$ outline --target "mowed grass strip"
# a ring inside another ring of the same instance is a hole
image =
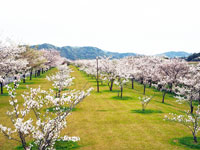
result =
[[[111,93],[105,83],[100,86],[100,93],[96,92],[96,81],[83,72],[79,71],[74,67],[72,67],[74,71],[71,75],[75,77],[73,88],[80,89],[84,87],[88,88],[92,86],[94,87],[94,91],[81,103],[77,107],[77,111],[73,112],[68,121],[68,127],[65,132],[70,134],[70,136],[79,136],[82,140],[79,142],[81,150],[162,150],[176,150],[189,149],[184,147],[178,146],[171,144],[170,139],[191,136],[190,131],[185,127],[177,123],[168,122],[163,120],[165,115],[171,112],[181,114],[184,109],[188,109],[188,105],[181,105],[177,103],[173,95],[167,94],[166,97],[165,104],[161,103],[162,99],[162,93],[152,88],[146,88],[146,95],[151,95],[155,94],[155,96],[146,109],[148,113],[137,113],[137,110],[141,110],[141,104],[138,98],[139,96],[143,96],[143,86],[135,82],[135,90],[131,89],[131,82],[124,90],[124,100],[116,99],[119,89],[116,85]]]
[[[96,84],[95,79],[93,79],[82,72],[77,70],[74,66],[70,66],[75,71],[70,74],[75,77],[74,84],[69,88],[80,90],[85,90],[90,87],[94,87],[94,91],[79,104],[76,109],[68,119],[68,126],[62,133],[63,135],[78,136],[82,139],[79,144],[81,150],[161,150],[182,150],[187,148],[181,146],[177,146],[171,143],[170,141],[175,138],[181,138],[191,136],[191,134],[189,130],[183,126],[177,123],[168,122],[163,120],[164,116],[165,115],[171,112],[181,114],[184,109],[188,109],[187,105],[179,105],[173,97],[173,95],[167,94],[165,104],[161,104],[162,97],[162,93],[152,88],[146,88],[146,95],[151,95],[155,94],[155,96],[146,109],[148,113],[140,113],[141,108],[141,104],[138,98],[139,96],[143,96],[143,86],[135,82],[135,90],[131,89],[131,84],[128,84],[124,89],[124,99],[117,98],[119,89],[116,85],[111,93],[105,83],[100,86],[100,93],[96,93]],[[9,107],[8,96],[0,96],[0,122],[7,126],[11,125],[9,118],[7,117],[5,113]],[[30,87],[37,87],[41,84],[41,88],[46,89],[52,87],[50,82],[45,79],[46,74],[51,74],[56,71],[56,69],[52,69],[39,78],[33,79],[32,84],[29,84]],[[0,149],[5,150],[13,149],[15,147],[20,144],[11,141],[7,139],[1,134],[0,137]],[[22,93],[25,90],[26,84],[21,84],[22,89],[18,89],[18,95]]]

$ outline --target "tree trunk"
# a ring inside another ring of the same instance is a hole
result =
[[[26,77],[24,73],[23,76],[23,83],[27,82],[25,81],[25,77]]]
[[[143,84],[143,79],[139,82],[142,84]]]
[[[170,93],[172,93],[172,89],[173,85],[171,82],[169,85]]]
[[[190,102],[191,114],[193,114],[193,109],[192,100],[190,100]]]
[[[144,84],[144,88],[143,95],[145,95],[146,91],[146,84]]]
[[[32,69],[30,72],[30,80],[32,80]]]
[[[159,90],[160,91],[162,87],[162,85],[158,85],[157,90]]]
[[[40,76],[40,70],[37,71],[37,76]]]
[[[162,103],[164,103],[165,96],[166,94],[166,90],[164,90],[162,99]]]
[[[97,79],[97,92],[99,92],[99,81]]]
[[[16,82],[14,82],[14,88],[16,88]],[[14,80],[17,80],[17,77],[15,75]]]
[[[61,90],[59,88],[58,94],[58,98],[60,98],[61,94]]]
[[[35,79],[37,76],[37,70],[35,70]]]
[[[0,82],[1,92],[2,95],[3,93],[3,82]]]
[[[123,96],[123,87],[121,85],[121,100]]]
[[[44,69],[42,67],[42,75],[44,73]]]
[[[150,80],[149,83],[149,87],[153,86],[152,85],[152,80]]]
[[[197,138],[195,134],[193,132],[193,137],[194,143],[197,143]]]
[[[199,92],[199,99],[198,100],[200,105],[200,90]]]
[[[113,79],[111,80],[110,91],[112,91],[113,85],[114,80]]]
[[[142,104],[142,111],[145,111],[144,104]]]
[[[131,79],[132,83],[132,89],[134,89],[134,79]]]
[[[98,58],[96,59],[97,61],[97,92],[99,92],[99,79],[98,70],[99,72],[98,63]]]
[[[22,145],[24,149],[25,150],[27,150],[27,146],[24,136],[23,138],[23,134],[20,132],[18,132],[21,140]]]

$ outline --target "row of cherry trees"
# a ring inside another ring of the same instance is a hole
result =
[[[55,148],[55,143],[59,141],[71,141],[75,142],[81,139],[78,137],[61,136],[61,131],[65,128],[67,124],[66,119],[69,115],[74,107],[90,94],[92,87],[87,90],[79,90],[71,89],[63,92],[64,88],[68,88],[72,83],[73,78],[70,75],[71,70],[66,64],[57,66],[59,71],[47,77],[47,80],[53,81],[53,86],[56,91],[52,89],[46,90],[40,88],[30,88],[30,92],[26,92],[22,93],[23,107],[20,107],[17,99],[16,98],[16,90],[19,85],[15,79],[14,84],[17,85],[13,87],[6,84],[7,89],[9,92],[10,98],[9,102],[12,107],[12,109],[6,113],[10,117],[14,127],[8,127],[0,124],[0,130],[8,139],[16,141],[22,144],[23,150],[29,150],[33,148],[40,150],[47,150],[45,149],[54,150]],[[54,111],[50,111],[51,108]],[[33,114],[32,116],[29,114]]]
[[[129,57],[117,60],[108,58],[101,58],[99,65],[100,77],[107,82],[110,89],[112,91],[113,84],[115,83],[120,86],[121,92],[122,97],[123,85],[126,84],[129,78],[132,82],[132,88],[134,88],[134,80],[140,82],[144,87],[143,94],[145,95],[146,86],[149,85],[150,87],[153,86],[162,91],[163,95],[162,101],[163,103],[167,92],[176,93],[182,100],[186,100],[190,105],[191,113],[193,112],[193,100],[198,100],[200,103],[200,85],[199,80],[200,78],[199,65],[189,65],[186,61],[179,59],[168,59],[157,57]],[[96,65],[95,60],[80,60],[75,62],[76,65],[81,66],[80,69],[84,71],[89,74],[94,75],[96,74],[96,69],[95,71]]]
[[[106,81],[111,92],[114,84],[118,85],[121,90],[121,96],[122,98],[123,86],[130,80],[132,84],[132,89],[134,89],[134,81],[140,82],[144,86],[143,91],[144,96],[146,91],[146,86],[154,87],[163,92],[162,99],[162,103],[164,103],[166,94],[169,93],[175,93],[178,102],[187,102],[191,110],[184,115],[169,114],[171,115],[166,116],[167,120],[175,121],[183,124],[189,128],[192,132],[194,142],[198,142],[196,137],[197,133],[200,128],[200,119],[199,110],[200,106],[197,107],[194,112],[194,101],[198,101],[200,105],[200,64],[192,65],[184,60],[180,59],[170,59],[159,57],[155,57],[140,56],[136,57],[128,57],[121,59],[112,59],[108,57],[100,58],[98,68],[97,68],[96,64],[96,60],[79,60],[74,62],[74,64],[91,76],[96,76],[96,69],[100,74],[100,79]]]
[[[87,90],[82,89],[82,90],[69,89],[69,86],[73,84],[73,77],[69,74],[73,71],[67,66],[68,60],[60,56],[59,52],[55,50],[38,50],[27,47],[29,46],[9,45],[0,44],[0,74],[1,94],[3,94],[3,84],[6,87],[10,98],[9,102],[11,106],[7,114],[11,120],[12,126],[8,127],[4,125],[0,124],[0,130],[4,136],[11,140],[21,143],[23,149],[28,150],[32,149],[45,150],[47,149],[52,150],[56,148],[54,143],[61,141],[71,141],[75,142],[81,139],[78,137],[61,136],[61,131],[66,127],[67,123],[66,119],[70,114],[73,108],[91,93],[92,87]],[[36,77],[53,67],[57,67],[58,71],[54,74],[47,76],[46,80],[52,81],[54,89],[44,90],[41,88],[31,88],[22,94],[20,100],[17,99],[17,94],[16,89],[18,88],[21,78],[25,84],[27,75],[32,79],[33,73]],[[14,86],[5,82],[9,79],[11,83],[12,81]],[[64,91],[65,87],[68,89]]]
[[[15,44],[11,44],[7,45],[0,43],[0,80],[1,94],[3,94],[3,85],[7,84],[8,82],[22,78],[24,83],[26,82],[26,76],[28,75],[30,76],[30,80],[32,80],[33,72],[35,75],[35,77],[39,76],[40,74],[49,69],[56,66],[61,63],[65,61],[65,58],[61,57],[58,51],[54,50],[46,50],[44,49],[39,51],[28,47],[29,46],[20,46]]]
[[[132,88],[134,88],[134,82],[135,80],[141,83],[144,87],[143,94],[145,95],[146,86],[149,85],[150,87],[153,86],[162,91],[163,95],[162,102],[164,103],[165,96],[167,92],[173,92],[183,96],[183,95],[187,96],[187,99],[191,99],[200,100],[200,89],[199,80],[200,76],[199,69],[199,65],[195,66],[193,65],[189,65],[186,61],[179,59],[169,59],[157,57],[127,57],[123,59],[111,59],[108,57],[99,59],[99,65],[98,69],[100,74],[100,78],[105,81],[106,81],[109,87],[110,91],[112,91],[113,85],[114,83],[120,86],[122,90],[124,83],[125,85],[129,79],[132,83]],[[79,60],[74,62],[76,66],[80,66],[80,70],[84,71],[88,74],[92,76],[96,76],[96,60]],[[188,95],[188,89],[189,89],[193,92]]]

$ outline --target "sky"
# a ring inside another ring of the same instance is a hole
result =
[[[120,52],[135,52],[135,53],[151,55],[169,51],[184,51],[192,53],[196,52],[200,52],[200,0],[0,0],[0,38],[8,37],[17,42],[31,45],[35,44],[48,43],[58,46],[92,46],[100,48],[107,51]]]

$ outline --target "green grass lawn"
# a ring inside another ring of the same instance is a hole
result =
[[[87,89],[92,86],[95,88],[89,97],[85,98],[83,102],[81,102],[68,118],[68,127],[61,133],[64,135],[66,134],[70,136],[79,136],[82,140],[78,142],[80,150],[177,150],[190,149],[175,143],[180,139],[187,137],[191,137],[190,131],[185,127],[177,123],[168,122],[163,120],[164,116],[165,115],[171,112],[180,114],[183,110],[188,109],[187,105],[181,105],[176,102],[172,95],[168,94],[166,96],[165,104],[161,103],[162,99],[162,93],[151,88],[146,88],[146,95],[150,95],[155,94],[155,96],[146,108],[146,113],[141,113],[141,104],[138,98],[143,92],[143,86],[135,82],[135,90],[131,89],[131,84],[127,85],[123,92],[124,97],[122,100],[117,97],[119,89],[116,85],[111,93],[107,85],[100,85],[100,93],[96,93],[96,81],[82,72],[79,72],[76,68],[72,66],[73,70],[72,74],[75,78],[74,83],[71,88],[80,89]],[[51,83],[45,79],[45,74],[50,74],[56,71],[56,69],[52,69],[40,77],[27,82],[27,84],[21,84],[18,90],[19,94],[26,89],[26,85],[33,87],[37,87],[41,84],[41,88],[47,89],[51,87]],[[11,125],[9,118],[7,117],[5,113],[9,108],[8,97],[6,93],[5,96],[0,96],[0,123],[7,125]],[[10,141],[1,134],[0,137],[0,149],[5,150],[11,149],[20,144]]]

